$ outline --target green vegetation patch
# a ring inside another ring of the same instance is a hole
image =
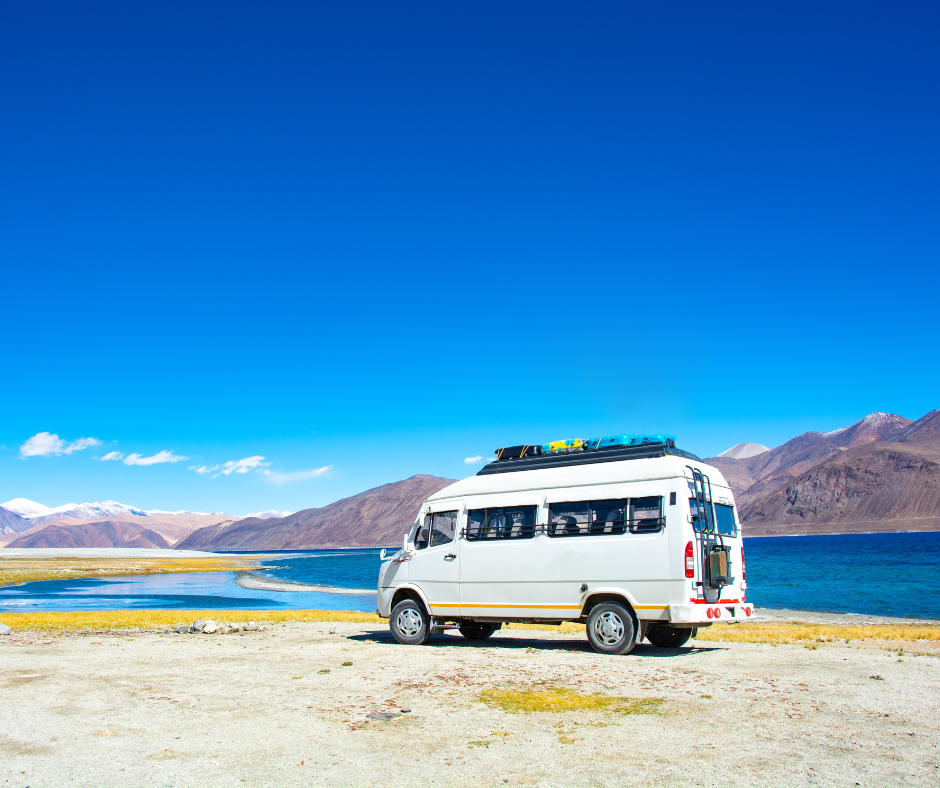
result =
[[[508,713],[595,711],[619,714],[643,714],[656,713],[665,700],[657,697],[641,698],[618,697],[599,694],[585,694],[566,688],[541,688],[539,689],[493,689],[484,691],[480,696],[480,700],[487,705],[498,708]]]

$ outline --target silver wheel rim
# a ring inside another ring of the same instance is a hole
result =
[[[614,646],[620,643],[624,637],[625,627],[622,619],[616,612],[608,611],[600,614],[594,621],[593,630],[595,636],[598,641],[607,646]]]
[[[396,627],[403,636],[407,638],[414,638],[419,634],[423,625],[423,621],[417,610],[411,608],[407,608],[399,613],[396,620]]]

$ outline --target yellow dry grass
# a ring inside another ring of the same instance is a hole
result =
[[[510,713],[594,711],[623,714],[638,714],[655,713],[664,700],[656,697],[642,698],[621,697],[598,694],[583,694],[567,688],[546,688],[542,689],[491,689],[481,693],[480,700],[484,703]]]
[[[131,575],[223,571],[232,571],[255,567],[258,556],[165,558],[61,558],[9,558],[0,556],[0,587],[18,583],[41,580],[72,579]]]
[[[49,631],[69,631],[73,632],[130,629],[150,630],[171,627],[178,623],[190,623],[197,619],[244,622],[250,619],[264,624],[306,622],[381,623],[376,614],[351,611],[302,610],[276,611],[224,610],[124,610],[117,611],[44,612],[3,613],[3,622],[16,631],[32,630]]]
[[[900,625],[847,625],[815,624],[791,621],[787,622],[720,624],[700,628],[696,637],[698,641],[712,641],[758,643],[800,643],[810,641],[900,641],[904,642],[923,641],[940,641],[940,625],[934,624]],[[552,625],[507,623],[502,626],[507,629],[538,630],[559,632],[569,634],[584,634],[584,625],[571,622],[564,622],[560,625]]]
[[[716,624],[709,628],[699,629],[695,640],[755,643],[798,643],[808,641],[864,641],[868,640],[909,642],[921,640],[940,641],[940,625],[923,624],[913,625],[846,625],[816,624],[790,621],[786,622],[736,624]]]

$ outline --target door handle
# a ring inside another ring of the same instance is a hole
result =
[[[451,554],[447,554],[444,556],[445,560],[455,559],[456,555],[452,553]]]

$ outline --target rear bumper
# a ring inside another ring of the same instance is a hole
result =
[[[749,603],[741,603],[734,601],[703,604],[669,605],[669,622],[675,624],[737,623],[745,621],[754,614],[754,606]]]

